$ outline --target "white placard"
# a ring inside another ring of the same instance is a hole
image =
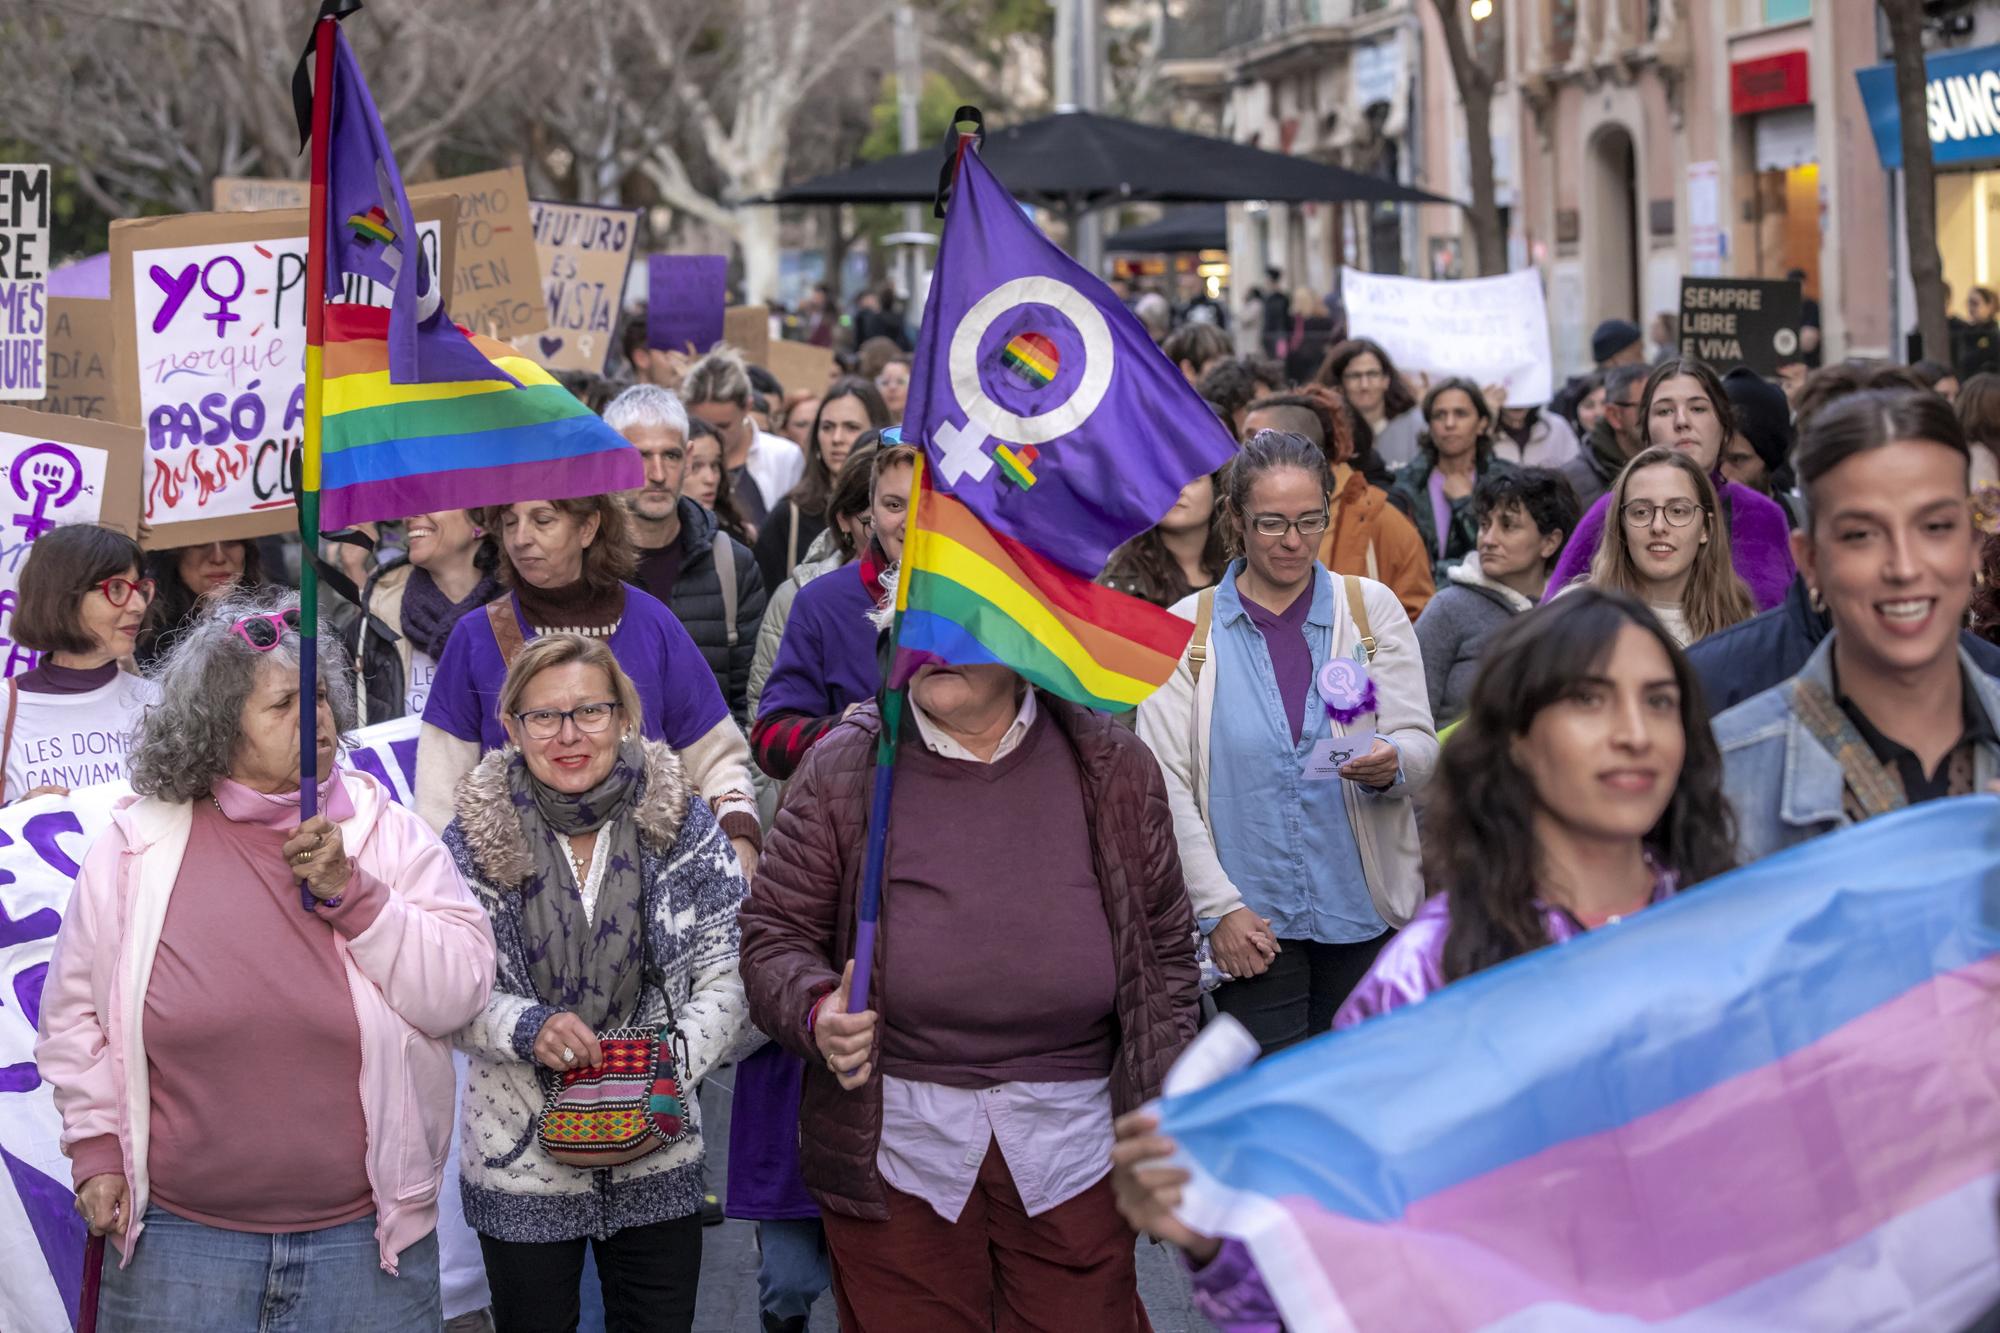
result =
[[[1435,282],[1387,276],[1345,268],[1341,288],[1352,336],[1377,340],[1406,375],[1425,374],[1432,380],[1461,375],[1481,385],[1505,384],[1508,406],[1528,406],[1547,402],[1554,392],[1548,317],[1538,272],[1526,270],[1498,277]]]
[[[49,262],[51,182],[48,165],[0,164],[0,400],[39,401],[47,395],[47,275]]]
[[[227,238],[208,243],[149,246],[139,233],[129,249],[130,326],[117,330],[137,351],[119,354],[135,383],[120,405],[147,432],[142,514],[153,528],[198,522],[204,527],[175,534],[173,544],[281,530],[288,522],[224,532],[227,522],[293,508],[291,467],[303,439],[306,266],[307,240],[302,230],[286,239]],[[390,290],[351,274],[346,292],[333,298],[387,306]],[[419,222],[422,252],[431,272],[438,272],[442,222],[433,218]],[[182,234],[205,225],[199,216],[180,220]],[[227,215],[255,226],[259,214]],[[114,227],[114,256],[122,238]]]

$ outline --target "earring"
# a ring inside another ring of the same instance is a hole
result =
[[[1815,585],[1809,585],[1809,605],[1814,612],[1823,614],[1827,611],[1822,591]]]

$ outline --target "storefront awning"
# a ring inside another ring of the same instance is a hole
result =
[[[1941,167],[2000,158],[2000,44],[1973,49],[1933,54],[1926,59],[1926,108],[1934,161]],[[1882,164],[1886,170],[1899,170],[1902,165],[1901,131],[1893,65],[1883,64],[1855,72]]]

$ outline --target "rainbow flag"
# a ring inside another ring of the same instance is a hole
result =
[[[436,510],[610,492],[640,485],[643,475],[635,450],[536,363],[500,341],[454,330],[497,377],[394,383],[389,364],[389,310],[343,303],[327,306],[322,454],[322,526],[327,530]]]
[[[1535,1330],[1921,1331],[1966,1329],[2000,1294],[2000,797],[1935,801],[1827,836],[1703,885],[1627,920],[1450,985],[1422,1002],[1307,1043],[1194,1092],[1178,1087],[1226,1036],[1204,1034],[1171,1076],[1161,1120],[1194,1174],[1181,1215],[1194,1230],[1243,1242],[1288,1329],[1410,1333]]]
[[[898,689],[925,663],[1001,663],[1055,694],[1079,704],[1112,711],[1131,709],[1166,682],[1174,670],[1192,632],[1191,623],[1141,600],[1111,590],[1064,569],[1014,539],[986,527],[963,503],[933,487],[929,468],[920,464],[915,484],[918,498],[906,538],[898,590],[897,657],[890,684]]]

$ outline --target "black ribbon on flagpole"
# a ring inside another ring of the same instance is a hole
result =
[[[308,38],[294,72],[291,85],[292,99],[303,151],[309,141],[312,119],[311,64],[315,53],[319,20],[330,18],[338,21],[363,8],[362,0],[322,0]]]
[[[934,218],[941,219],[945,217],[965,139],[969,136],[976,146],[983,144],[984,133],[983,116],[978,107],[971,105],[961,105],[957,109],[945,134],[943,160],[941,164],[938,187],[934,199]],[[969,125],[970,129],[960,128]]]

